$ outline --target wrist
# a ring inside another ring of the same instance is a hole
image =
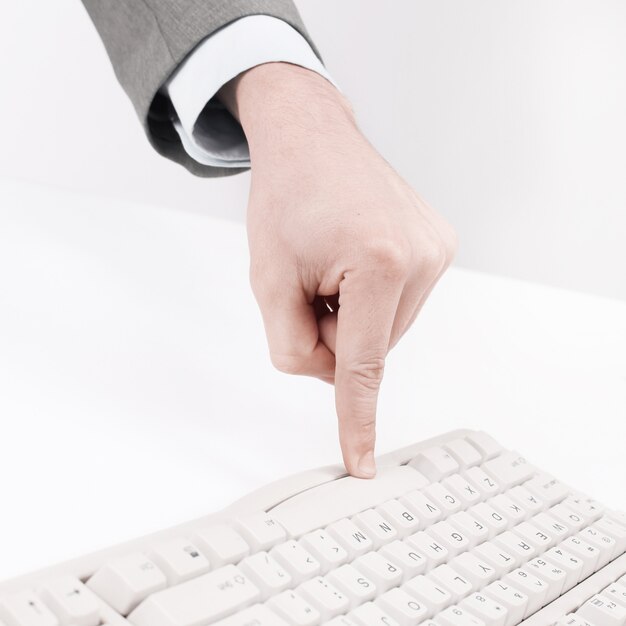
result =
[[[256,156],[279,152],[287,157],[291,148],[296,149],[304,142],[312,151],[321,142],[327,151],[329,142],[344,142],[347,136],[360,137],[349,101],[327,80],[317,73],[289,63],[267,63],[250,69],[226,84],[218,95],[230,111],[241,123],[249,143],[253,164]]]

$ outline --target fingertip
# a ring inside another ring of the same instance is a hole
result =
[[[373,450],[369,450],[364,454],[360,457],[357,467],[357,469],[360,475],[359,477],[366,478],[373,478],[376,474],[376,465]]]

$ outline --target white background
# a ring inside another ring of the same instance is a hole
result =
[[[461,237],[458,265],[611,296],[626,297],[626,184],[626,4],[620,0],[475,0],[394,0],[393,4],[374,0],[300,0],[299,7],[333,75],[353,101],[362,126],[389,161],[435,206],[451,219]],[[125,95],[117,85],[102,46],[78,0],[21,0],[4,6],[0,30],[2,65],[0,111],[3,127],[0,173],[185,210],[241,219],[245,210],[248,176],[216,181],[198,180],[150,151]]]

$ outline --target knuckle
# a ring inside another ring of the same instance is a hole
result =
[[[442,238],[435,238],[426,243],[421,246],[420,255],[420,265],[425,272],[429,275],[437,275],[446,265],[449,261],[449,252],[447,244]]]
[[[378,392],[383,379],[385,364],[385,359],[380,357],[373,357],[361,361],[346,368],[351,380],[356,387],[363,391],[372,392]]]
[[[408,242],[395,239],[386,239],[384,240],[372,241],[368,243],[366,254],[373,263],[391,277],[404,277],[409,273],[411,264],[411,249]]]

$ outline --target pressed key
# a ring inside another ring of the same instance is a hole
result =
[[[348,560],[348,553],[337,540],[324,530],[318,530],[306,535],[300,540],[303,546],[312,553],[313,556],[317,558],[322,567],[322,574],[344,563]]]
[[[460,470],[460,466],[450,453],[443,448],[438,446],[433,446],[418,453],[408,464],[417,470],[432,482],[437,481]]]
[[[24,592],[13,596],[0,600],[0,619],[6,620],[8,626],[59,626],[60,623],[58,619],[42,602],[33,592]]]
[[[482,455],[477,448],[472,445],[465,439],[456,439],[444,445],[443,448],[452,455],[457,462],[462,468],[466,468],[480,464],[484,460]]]
[[[320,624],[321,616],[319,611],[300,595],[293,591],[285,591],[268,600],[269,607],[294,626],[316,626]]]
[[[105,601],[120,614],[126,615],[151,594],[163,589],[167,586],[167,580],[165,575],[152,561],[142,554],[137,552],[112,560],[101,568],[89,579],[87,586],[98,596]]]
[[[286,532],[272,515],[267,513],[261,512],[246,517],[238,518],[235,522],[236,527],[247,542],[251,547],[253,552],[267,550],[273,546],[287,539]]]
[[[235,615],[216,622],[213,626],[289,626],[288,623],[279,617],[265,605],[257,604],[240,612]]]
[[[166,575],[169,585],[175,585],[210,571],[210,562],[194,544],[182,537],[160,543],[150,553],[150,558]]]
[[[293,580],[294,585],[299,584],[321,572],[321,566],[318,560],[311,555],[302,545],[294,540],[290,540],[273,548],[270,553],[278,563],[280,563],[290,574]]]
[[[526,459],[517,452],[505,452],[499,456],[483,463],[482,467],[484,471],[495,479],[506,489],[508,489],[520,484],[533,477],[535,472],[534,467],[527,463]]]
[[[318,576],[300,585],[297,590],[303,597],[317,608],[321,615],[322,621],[328,620],[347,611],[350,605],[348,598],[324,577]]]
[[[412,596],[402,589],[398,588],[394,588],[381,595],[375,602],[402,626],[417,626],[427,616],[428,612],[426,607]]]
[[[65,576],[47,584],[41,591],[42,599],[59,618],[63,624],[71,624],[77,626],[97,626],[101,623],[100,618],[101,601],[80,581],[76,577]]]
[[[236,563],[249,554],[250,548],[238,532],[228,525],[223,524],[219,524],[197,531],[193,538],[194,541],[208,558],[213,568],[233,563]]]
[[[128,621],[136,626],[195,626],[208,623],[228,616],[260,600],[260,591],[237,566],[230,564],[174,587],[154,593],[129,615]]]

